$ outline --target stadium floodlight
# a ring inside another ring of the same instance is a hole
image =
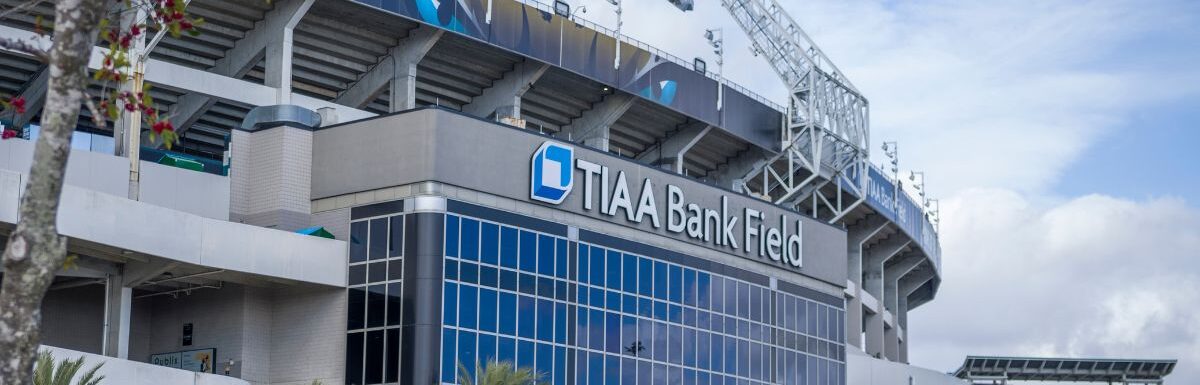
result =
[[[623,12],[622,5],[622,0],[607,0],[607,2],[615,6],[616,8],[615,12],[617,16],[616,39],[616,43],[614,61],[614,69],[619,71],[621,56],[621,34],[623,23],[622,16]]]
[[[707,71],[706,62],[698,57],[694,59],[693,67],[695,71],[704,75]]]
[[[554,12],[558,15],[564,17],[570,17],[572,16],[570,4],[564,1],[560,0],[556,0],[554,3]]]
[[[587,6],[580,6],[573,11],[570,18],[574,19],[577,15],[581,13],[586,14],[587,10]]]
[[[719,28],[706,29],[704,37],[714,49],[713,53],[717,55],[717,59],[716,63],[718,67],[718,86],[717,109],[720,110],[723,108],[723,90],[724,86],[723,67],[723,56],[724,52],[723,45],[723,29]]]
[[[672,4],[680,10],[685,12],[693,10],[694,6],[694,0],[667,0]]]

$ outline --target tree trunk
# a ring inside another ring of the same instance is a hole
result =
[[[96,30],[111,0],[59,0],[56,5],[52,45],[48,57],[49,78],[40,134],[36,145],[28,182],[20,206],[20,217],[15,230],[10,236],[3,254],[4,277],[0,292],[0,385],[27,385],[32,383],[32,373],[40,338],[40,304],[57,271],[66,259],[66,239],[57,233],[56,220],[71,140],[90,79],[86,68],[97,34]]]

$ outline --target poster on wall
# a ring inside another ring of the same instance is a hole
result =
[[[186,370],[195,372],[210,373],[214,373],[215,349],[209,348],[177,352],[157,354],[151,355],[150,363],[156,365]]]

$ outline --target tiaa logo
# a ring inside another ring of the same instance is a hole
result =
[[[547,141],[542,144],[534,153],[531,160],[530,189],[530,199],[553,204],[560,204],[570,192],[573,186],[573,169],[574,159],[572,147]]]

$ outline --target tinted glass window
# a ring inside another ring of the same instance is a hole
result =
[[[499,263],[499,229],[497,225],[489,223],[482,223],[480,231],[480,258],[481,262],[494,265]]]
[[[351,226],[350,253],[349,259],[351,263],[366,261],[367,257],[368,222],[364,221],[352,223]]]
[[[479,260],[479,222],[475,220],[464,218],[461,222],[461,247],[460,254],[461,258],[469,260]]]

